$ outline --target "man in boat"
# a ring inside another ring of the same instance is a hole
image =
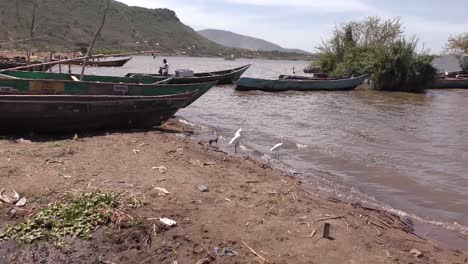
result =
[[[168,64],[166,59],[163,60],[164,66],[162,67],[160,67],[159,74],[166,75],[170,74],[169,73],[169,64]]]

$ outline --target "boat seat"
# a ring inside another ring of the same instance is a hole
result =
[[[79,79],[75,76],[72,75],[70,76],[73,81],[79,81]]]

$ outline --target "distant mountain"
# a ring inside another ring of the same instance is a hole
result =
[[[287,49],[273,43],[260,39],[243,35],[242,35],[227,31],[214,29],[206,29],[204,30],[198,31],[199,34],[210,40],[223,46],[228,47],[244,49],[253,50],[270,51],[293,52],[310,55],[311,53],[302,50],[296,49]]]
[[[112,0],[106,23],[96,44],[96,48],[132,50],[146,50],[154,48],[160,51],[186,51],[186,53],[203,54],[217,54],[222,52],[225,48],[199,35],[191,28],[181,23],[179,19],[173,11],[166,9],[150,9],[131,6]],[[101,0],[40,0],[36,16],[36,23],[37,27],[36,35],[40,38],[32,43],[35,48],[43,50],[73,50],[80,47],[87,47],[91,41],[97,28],[101,24],[105,1]],[[24,39],[29,36],[30,24],[34,0],[0,0],[0,42],[13,42],[17,40]],[[5,49],[20,49],[24,46],[21,42],[8,45],[1,45]]]

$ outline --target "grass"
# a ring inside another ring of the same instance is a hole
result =
[[[57,202],[43,209],[39,212],[23,223],[11,226],[7,226],[0,235],[0,240],[5,240],[14,239],[21,243],[30,243],[39,240],[43,240],[50,241],[57,245],[63,245],[65,237],[76,237],[84,239],[91,239],[93,231],[99,227],[113,224],[119,224],[123,215],[120,209],[124,206],[124,201],[119,194],[96,191],[95,192],[83,194],[77,197],[71,196],[65,197],[63,201]]]

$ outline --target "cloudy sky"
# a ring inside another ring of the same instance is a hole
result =
[[[132,6],[139,6],[151,8],[168,8],[174,10],[181,21],[196,30],[211,28],[227,30],[242,34],[260,38],[273,42],[287,48],[298,48],[314,52],[316,46],[329,37],[330,32],[333,27],[347,21],[360,19],[367,16],[376,15],[386,18],[400,17],[404,25],[406,34],[410,36],[417,35],[424,47],[428,48],[433,52],[439,52],[443,50],[448,37],[468,31],[468,0],[384,0],[222,0],[117,0]]]

